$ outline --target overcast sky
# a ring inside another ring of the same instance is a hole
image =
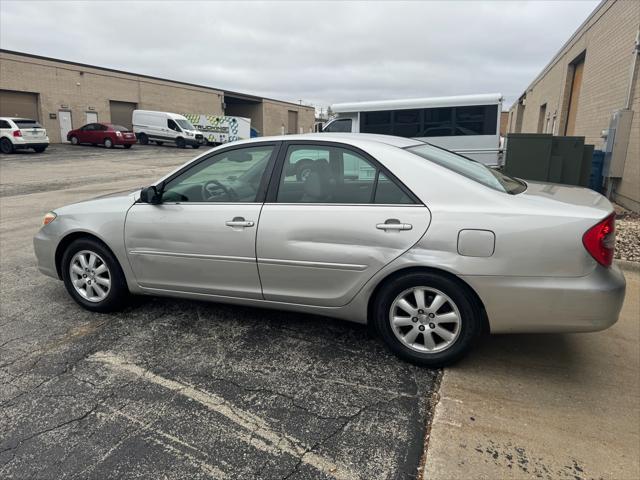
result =
[[[1,0],[0,5],[0,48],[20,51],[255,94],[325,107],[336,102],[500,92],[505,96],[505,108],[510,105],[598,4],[598,0],[570,1],[485,1],[344,3],[332,2],[179,2],[161,1],[123,2],[25,1]]]

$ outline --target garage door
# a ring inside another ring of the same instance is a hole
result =
[[[21,117],[39,120],[38,111],[38,94],[36,93],[21,92],[5,90],[0,90],[0,116],[15,117]]]
[[[135,103],[116,101],[110,101],[111,123],[124,126],[131,130],[132,130],[132,117],[133,111],[137,108],[137,104]]]

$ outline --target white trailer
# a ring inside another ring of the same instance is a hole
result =
[[[217,145],[244,139],[249,139],[251,134],[251,121],[249,118],[230,116],[220,116],[204,114],[200,114],[184,113],[183,115],[201,132],[204,138],[204,143]]]

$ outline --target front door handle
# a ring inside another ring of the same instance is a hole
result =
[[[411,224],[402,223],[397,219],[387,219],[384,223],[380,223],[376,225],[377,229],[388,231],[395,231],[410,230],[413,228]]]
[[[234,217],[233,220],[229,220],[225,222],[225,225],[231,227],[253,227],[255,222],[251,221],[247,221],[242,217]]]

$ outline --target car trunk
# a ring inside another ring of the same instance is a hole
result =
[[[33,141],[44,140],[46,137],[46,131],[41,125],[36,122],[32,121],[17,120],[15,122],[19,129],[25,141]]]
[[[557,208],[567,207],[571,206],[578,207],[585,207],[592,213],[593,217],[589,216],[589,218],[603,218],[613,212],[613,208],[610,202],[602,195],[587,188],[574,186],[537,182],[527,181],[527,189],[519,195],[525,198],[529,198],[534,201],[540,201],[551,206],[555,204]]]

